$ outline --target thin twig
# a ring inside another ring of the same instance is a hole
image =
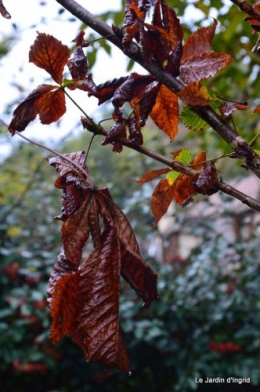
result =
[[[187,175],[193,177],[198,174],[198,171],[190,167],[184,165],[176,161],[173,161],[145,147],[138,145],[132,144],[129,140],[121,138],[116,138],[115,141],[125,146],[141,153],[159,162],[160,162],[176,171]],[[220,180],[217,185],[219,190],[239,200],[251,208],[259,212],[260,212],[260,202],[253,198],[239,191],[230,185]],[[107,136],[106,130],[99,125],[87,128],[91,132],[97,135]]]
[[[78,164],[67,157],[52,149],[46,146],[27,137],[21,134],[20,132],[16,131],[15,134],[16,134],[22,138],[35,145],[50,152],[55,155],[59,157],[63,160],[67,161],[71,165],[78,169],[79,172],[76,173],[82,178],[82,180],[86,183],[86,181],[85,177],[87,176],[87,180],[89,184],[86,184],[87,186],[89,185],[94,188],[94,184],[90,176],[84,171],[82,167],[78,165]],[[73,167],[69,166],[73,171]]]

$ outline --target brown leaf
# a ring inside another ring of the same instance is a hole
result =
[[[196,187],[198,188],[198,192],[205,195],[210,195],[218,191],[218,182],[217,171],[214,164],[212,162],[210,163],[206,163],[199,174],[199,175],[196,182]]]
[[[139,91],[139,89],[136,89],[130,102],[131,107],[134,109],[134,114],[136,119],[136,123],[140,124],[140,126],[144,126],[149,115],[155,103],[158,92],[160,88],[160,84],[156,81],[153,81]]]
[[[50,124],[56,121],[63,116],[66,111],[65,96],[63,89],[58,89],[51,91],[41,95],[35,100],[34,105],[39,115],[40,120],[42,124]]]
[[[217,22],[214,18],[214,22],[212,26],[207,27],[203,27],[197,30],[188,37],[185,44],[183,48],[182,63],[186,62],[188,60],[192,57],[200,55],[207,53],[211,51],[211,46],[212,40],[214,36],[216,27],[217,26]]]
[[[81,315],[78,319],[77,324],[77,328],[82,337],[84,335],[84,351],[88,360],[95,361],[111,366],[117,366],[128,373],[130,369],[129,362],[123,341],[121,329],[119,323],[119,302],[120,288],[119,284],[120,270],[120,248],[117,233],[113,223],[109,218],[107,211],[104,216],[104,230],[101,237],[102,247],[94,250],[84,262],[80,270],[81,278],[81,297],[84,303]]]
[[[245,101],[245,103],[231,102],[224,102],[220,107],[221,116],[226,117],[230,116],[231,113],[236,110],[244,110],[242,111],[248,110],[249,107]]]
[[[70,73],[74,81],[75,80],[82,80],[86,79],[86,77],[88,70],[88,65],[87,58],[81,47],[77,47],[74,51],[74,53],[73,58],[69,59],[67,63]]]
[[[129,137],[128,139],[132,144],[137,145],[142,145],[143,143],[143,137],[140,128],[140,123],[136,121],[134,117],[129,117],[126,121],[129,131]]]
[[[155,222],[152,224],[154,225],[158,223],[162,216],[166,213],[173,198],[174,194],[174,188],[169,182],[167,179],[164,179],[159,181],[153,192],[151,200],[151,209],[153,214],[155,218]]]
[[[50,315],[51,315],[53,321],[51,327],[51,334],[50,338],[52,343],[55,343],[63,338],[67,334],[69,333],[76,320],[80,311],[81,298],[79,290],[79,286],[80,278],[79,273],[68,273],[57,281],[55,288],[52,294],[51,309]]]
[[[44,97],[52,92],[52,90],[57,89],[57,86],[44,84],[39,86],[29,94],[27,98],[16,108],[13,114],[13,117],[10,124],[8,128],[11,133],[13,133],[16,131],[22,132],[27,126],[30,122],[34,120],[41,109],[38,101],[42,102],[44,99]],[[58,94],[58,100],[60,97]]]
[[[199,106],[204,106],[208,105],[211,100],[212,100],[208,90],[206,87],[196,82],[193,83],[189,84],[182,89],[178,95],[179,98],[188,105],[194,106],[198,105]]]
[[[179,112],[178,105],[178,99],[176,95],[170,90],[166,86],[162,85],[158,93],[156,101],[150,114],[151,117],[157,126],[169,136],[171,141],[173,141],[175,136],[178,131],[178,116]]]
[[[159,299],[156,286],[157,276],[141,257],[138,245],[132,229],[126,217],[112,199],[107,189],[95,188],[86,170],[84,163],[85,153],[79,152],[48,160],[56,168],[59,175],[58,186],[63,189],[63,214],[62,239],[64,248],[58,258],[51,276],[48,289],[48,297],[53,321],[51,338],[54,342],[60,339],[66,334],[83,349],[86,356],[90,361],[97,361],[108,366],[117,366],[129,373],[129,363],[119,323],[119,301],[120,289],[119,284],[120,273],[131,286],[143,299],[146,306],[153,300]],[[88,257],[81,261],[83,249],[89,237],[91,233],[93,248]],[[82,175],[88,177],[82,181],[86,184],[91,183],[91,187],[81,187]],[[73,169],[73,163],[77,162],[77,168]],[[65,157],[73,162],[68,162]]]
[[[156,169],[147,171],[141,178],[137,180],[137,183],[140,185],[144,183],[148,182],[158,177],[171,171],[173,169],[167,168],[163,168],[161,169]]]
[[[34,63],[37,66],[46,70],[50,74],[54,81],[60,84],[62,82],[63,70],[70,56],[70,52],[69,48],[51,35],[43,33],[38,33],[37,37],[30,49],[29,56],[29,61]]]
[[[99,190],[97,197],[101,205],[106,203],[106,207],[109,211],[112,217],[116,227],[118,237],[120,242],[121,256],[121,273],[124,278],[137,293],[137,294],[143,298],[145,306],[149,306],[150,302],[159,298],[156,286],[157,284],[157,276],[150,267],[141,257],[139,247],[135,235],[127,218],[125,215],[113,201],[106,187],[105,189]],[[100,198],[102,194],[102,198]]]
[[[90,192],[88,192],[84,201],[80,207],[71,215],[65,221],[62,227],[62,239],[64,246],[64,250],[66,258],[72,262],[74,266],[79,266],[80,262],[81,262],[82,250],[89,236],[89,214],[91,207],[91,200],[92,196]]]
[[[87,173],[87,168],[85,164],[86,156],[85,151],[80,151],[78,152],[69,153],[63,155],[64,158],[59,157],[59,156],[48,159],[49,164],[55,167],[59,175],[58,179],[56,180],[55,185],[57,188],[64,189],[65,186],[72,184],[78,186],[82,181],[86,179]]]
[[[75,43],[77,47],[81,47],[79,46],[83,45],[84,41],[85,31],[81,30],[77,35],[77,36],[71,41]]]
[[[78,285],[79,283],[79,275],[77,272],[77,268],[68,260],[66,258],[63,250],[61,250],[50,277],[48,286],[47,295],[48,300],[51,311],[52,322],[51,329],[51,338],[53,342],[55,342],[63,338],[64,335],[68,333],[76,318],[79,312],[80,307],[79,306],[80,302]]]
[[[173,196],[178,205],[184,206],[188,204],[193,201],[193,197],[197,192],[196,181],[199,175],[199,173],[193,177],[189,176],[185,174],[180,174],[172,185],[174,189]],[[199,171],[203,168],[206,159],[206,155],[205,151],[200,152],[202,153],[197,154],[195,158],[189,163],[194,169]]]
[[[106,145],[114,142],[116,138],[125,138],[126,136],[126,127],[124,119],[117,121],[113,124],[104,140],[103,139],[102,145]]]
[[[125,15],[123,23],[125,27],[125,35],[123,39],[123,45],[126,50],[128,50],[134,38],[138,43],[140,40],[140,36],[144,28],[143,24],[146,14],[146,10],[142,8],[141,10],[138,6],[138,0],[126,0],[125,5]]]
[[[115,92],[128,78],[129,77],[120,77],[122,78],[115,79],[106,82],[97,86],[96,87],[96,91],[94,92],[89,93],[89,96],[95,96],[99,101],[98,103],[99,105],[103,103],[112,98]]]
[[[208,52],[210,53],[198,54],[194,55],[193,57],[189,57],[185,62],[182,62],[180,69],[180,76],[184,83],[188,84],[206,79],[214,76],[218,72],[225,68],[232,60],[231,56],[225,53]]]
[[[78,187],[79,186],[65,184],[67,183],[62,184],[62,180],[60,176],[58,181],[56,179],[55,186],[59,188],[65,188],[63,189],[62,200],[62,214],[53,218],[56,220],[60,220],[64,221],[80,207],[83,202],[84,198],[84,194],[83,189]]]
[[[6,9],[4,5],[2,0],[0,2],[0,13],[3,17],[7,19],[11,19],[11,15],[10,14]]]

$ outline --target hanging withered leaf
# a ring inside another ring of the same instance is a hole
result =
[[[11,19],[11,15],[10,14],[5,7],[2,0],[0,0],[0,13],[3,17],[7,19]]]
[[[66,111],[65,99],[64,92],[56,86],[43,84],[39,86],[29,94],[27,98],[15,109],[11,122],[8,128],[12,134],[16,131],[20,132],[24,130],[30,122],[34,120],[38,114],[42,124],[49,124],[58,120]]]
[[[209,162],[204,165],[197,179],[195,184],[199,192],[200,193],[204,195],[212,195],[212,194],[217,192],[219,188],[218,186],[219,180],[218,182],[217,171],[213,162]]]
[[[83,51],[82,47],[76,47],[72,58],[68,60],[67,64],[71,75],[74,81],[86,79],[88,70],[88,65],[87,58],[84,52]]]
[[[91,361],[97,361],[107,366],[117,366],[128,373],[130,368],[119,320],[120,274],[143,299],[146,306],[152,301],[158,299],[158,295],[156,287],[157,276],[142,258],[139,249],[135,236],[129,222],[124,214],[112,199],[107,189],[100,189],[95,187],[84,163],[85,159],[84,151],[49,159],[50,164],[56,167],[59,176],[55,183],[58,187],[63,189],[62,209],[64,214],[59,218],[63,220],[62,235],[63,248],[54,267],[49,283],[48,292],[48,299],[51,311],[52,322],[51,329],[51,340],[55,342],[61,339],[66,334],[83,349],[87,359]],[[85,246],[90,237],[94,248],[86,254]]]

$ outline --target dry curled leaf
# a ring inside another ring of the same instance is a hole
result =
[[[145,306],[149,306],[151,301],[158,299],[158,295],[156,287],[157,276],[146,262],[142,259],[134,233],[126,216],[114,202],[106,188],[102,189],[96,188],[90,178],[85,165],[85,152],[76,152],[48,160],[58,170],[58,179],[55,183],[58,187],[63,189],[62,208],[62,215],[58,218],[63,221],[62,232],[63,248],[59,256],[50,279],[48,291],[48,299],[52,315],[51,338],[54,343],[66,334],[82,348],[87,359],[91,361],[97,361],[108,366],[116,366],[129,373],[130,367],[121,329],[119,319],[120,276],[122,276],[144,301]],[[90,237],[94,247],[86,256],[84,252],[86,244]]]

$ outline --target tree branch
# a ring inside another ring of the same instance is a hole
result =
[[[199,172],[190,167],[184,165],[176,161],[173,161],[145,147],[138,145],[132,144],[129,140],[121,138],[115,138],[115,141],[120,143],[120,144],[139,152],[159,162],[160,162],[176,171],[187,175],[193,177]],[[220,180],[217,184],[218,189],[227,194],[239,200],[251,208],[259,212],[260,212],[260,202],[253,198],[239,191],[230,185]],[[107,136],[107,131],[101,126],[89,121],[83,117],[82,120],[83,127],[95,135]]]
[[[142,67],[155,76],[157,80],[164,84],[172,91],[177,94],[181,91],[184,86],[183,84],[164,69],[159,66],[155,61],[151,61],[148,65],[143,57],[138,46],[132,42],[132,50],[127,53],[124,52],[122,45],[119,39],[114,35],[112,28],[84,8],[75,1],[73,0],[55,0],[84,23],[90,27],[102,36],[106,38],[121,50],[130,58],[139,63]],[[256,154],[248,143],[231,127],[209,106],[204,107],[198,106],[190,108],[194,111],[216,131],[222,139],[226,141],[235,152],[237,156],[244,161],[245,166],[249,168],[260,178],[260,157]]]
[[[239,7],[241,11],[252,17],[260,22],[260,13],[255,10],[249,3],[243,0],[229,0],[233,3]]]

